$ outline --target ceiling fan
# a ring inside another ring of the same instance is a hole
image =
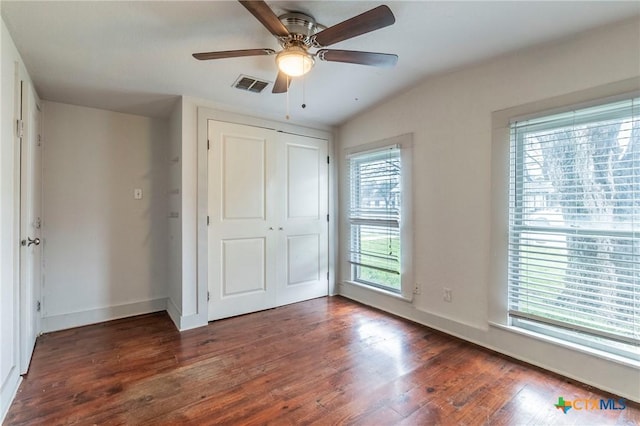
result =
[[[250,56],[275,55],[279,71],[273,87],[272,93],[286,93],[290,83],[290,77],[302,76],[311,70],[316,58],[322,61],[358,64],[382,67],[391,67],[397,63],[398,56],[392,54],[345,50],[321,49],[334,44],[394,24],[396,19],[388,6],[382,5],[327,28],[316,22],[314,18],[305,13],[293,12],[277,16],[264,1],[238,1],[253,15],[275,36],[282,48],[280,52],[267,48],[194,53],[193,57],[199,60],[208,60]],[[309,53],[310,48],[322,48],[315,53]]]

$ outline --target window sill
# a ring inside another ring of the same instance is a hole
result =
[[[413,301],[413,294],[411,298],[404,297],[402,294],[389,291],[383,289],[349,280],[345,280],[341,282],[344,285],[349,285],[364,289],[373,292],[394,298],[410,303],[414,302]]]
[[[517,327],[501,324],[493,322],[489,322],[490,326],[504,330],[512,333],[521,335],[558,346],[569,349],[589,355],[611,362],[614,362],[621,365],[637,369],[640,369],[640,361],[592,348],[576,343],[570,342],[533,331],[524,329]]]

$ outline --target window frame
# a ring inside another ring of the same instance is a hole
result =
[[[398,233],[400,255],[398,259],[398,268],[397,275],[401,282],[400,270],[400,265],[402,261],[402,252],[401,247],[402,237],[400,233],[400,222],[402,218],[402,197],[400,197],[399,214],[396,218],[391,214],[375,217],[361,217],[367,213],[361,211],[354,217],[354,212],[351,207],[351,202],[355,198],[360,198],[362,186],[364,185],[360,167],[364,164],[368,164],[379,161],[386,155],[398,160],[399,166],[398,175],[400,190],[402,186],[402,167],[401,148],[397,145],[389,145],[377,149],[354,153],[348,156],[349,172],[350,203],[348,212],[349,216],[349,262],[351,266],[351,280],[361,284],[374,286],[394,293],[401,293],[401,283],[400,288],[396,289],[381,282],[366,279],[361,276],[366,274],[362,269],[378,270],[379,272],[395,274],[395,271],[385,267],[373,266],[371,261],[362,261],[360,257],[368,255],[361,249],[363,244],[362,239],[363,227],[371,229],[378,229],[382,234],[386,230],[398,230],[390,232]],[[353,260],[355,244],[358,248],[356,256],[357,261]],[[353,177],[356,173],[360,177],[354,181]],[[376,256],[372,254],[370,256],[381,258],[381,255]],[[358,236],[354,244],[354,235]],[[359,167],[355,171],[353,166]],[[355,195],[351,190],[355,190]]]
[[[591,88],[492,112],[491,121],[492,144],[491,155],[491,172],[492,192],[491,197],[490,266],[489,273],[490,283],[488,294],[488,325],[534,339],[543,341],[575,351],[584,352],[596,357],[635,367],[640,366],[640,362],[633,357],[618,354],[598,345],[589,345],[582,341],[573,339],[570,331],[555,334],[545,333],[535,327],[527,329],[514,325],[509,316],[508,287],[509,206],[510,174],[510,122],[533,119],[636,97],[640,96],[640,80],[632,78]]]
[[[622,237],[633,240],[636,233],[632,230],[606,229],[596,229],[591,226],[584,228],[580,226],[567,229],[565,224],[561,227],[548,225],[541,227],[535,224],[527,223],[527,216],[524,212],[527,208],[526,200],[529,193],[525,183],[525,157],[531,146],[524,142],[528,134],[543,131],[549,131],[575,125],[588,125],[606,120],[625,119],[630,112],[634,118],[634,111],[638,109],[636,96],[627,100],[631,103],[629,112],[625,107],[624,114],[617,110],[598,112],[596,117],[580,116],[576,122],[573,112],[566,116],[555,114],[543,115],[541,123],[528,124],[513,120],[511,124],[511,146],[512,154],[510,176],[512,182],[511,195],[514,204],[509,206],[510,222],[509,239],[519,247],[521,239],[525,239],[525,247],[532,247],[523,235],[545,230],[569,237],[583,236],[590,237],[596,234],[613,238]],[[640,360],[640,350],[630,349],[639,345],[631,338],[597,328],[584,327],[567,321],[559,321],[546,316],[541,316],[509,307],[510,325],[560,338],[635,359]],[[510,268],[518,276],[521,267],[530,260],[539,261],[541,258],[530,258],[526,256],[526,249],[509,250]],[[509,281],[509,294],[520,292],[521,287]],[[604,101],[596,107],[609,107],[619,102]],[[626,350],[616,342],[625,342],[630,350]],[[582,114],[583,108],[573,108]],[[601,275],[593,279],[607,279]],[[524,292],[528,293],[525,286]],[[552,120],[544,122],[548,118]],[[554,312],[564,311],[560,309]]]
[[[406,134],[345,149],[342,156],[343,166],[343,207],[341,217],[343,239],[341,260],[342,264],[342,283],[356,286],[408,301],[412,301],[414,292],[413,277],[413,222],[412,199],[412,134]],[[351,238],[351,229],[349,217],[351,211],[350,164],[350,158],[359,155],[379,151],[397,146],[400,156],[401,169],[400,174],[400,209],[401,215],[399,223],[400,247],[400,291],[397,292],[383,286],[363,280],[354,279],[354,265],[350,262]]]

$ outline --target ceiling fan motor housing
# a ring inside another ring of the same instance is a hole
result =
[[[317,24],[314,18],[303,13],[297,12],[291,12],[279,16],[280,20],[290,33],[289,36],[280,38],[280,42],[284,48],[291,46],[298,46],[302,45],[307,48],[311,46],[311,37],[321,30],[325,28],[324,26]]]

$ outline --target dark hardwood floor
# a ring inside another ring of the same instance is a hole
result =
[[[9,425],[30,424],[119,424],[142,425],[175,424],[276,425],[320,424],[405,425],[514,424],[640,425],[640,411],[637,404],[622,410],[570,410],[565,414],[554,406],[562,395],[565,400],[609,398],[613,396],[485,350],[427,328],[338,297],[318,299],[212,323],[205,327],[178,334],[166,313],[152,314],[48,334],[39,337],[30,369],[4,422]]]

